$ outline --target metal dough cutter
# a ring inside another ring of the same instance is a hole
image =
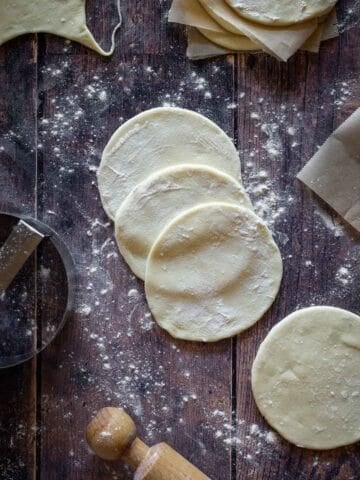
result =
[[[33,218],[21,217],[5,213],[0,213],[0,368],[10,367],[28,360],[45,348],[54,338],[61,329],[74,307],[75,287],[75,270],[72,258],[66,246],[55,232],[45,224]]]

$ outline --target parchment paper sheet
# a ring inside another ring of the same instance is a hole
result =
[[[356,229],[360,232],[360,107],[328,138],[328,139],[308,163],[299,173],[296,177],[299,179],[315,192],[337,212]]]

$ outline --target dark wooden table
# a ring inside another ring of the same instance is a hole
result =
[[[251,395],[249,373],[258,346],[270,328],[294,309],[315,304],[331,304],[360,313],[360,237],[295,179],[295,175],[326,138],[360,103],[360,46],[357,1],[340,0],[339,13],[343,30],[339,38],[324,43],[319,54],[297,53],[286,65],[264,54],[243,54],[190,63],[185,57],[186,39],[183,27],[166,23],[170,1],[123,1],[124,25],[117,37],[117,48],[113,58],[105,59],[83,47],[49,35],[26,35],[0,47],[0,209],[36,215],[58,231],[73,253],[79,275],[76,312],[58,338],[38,358],[0,373],[0,480],[51,480],[130,479],[133,475],[117,463],[107,465],[90,454],[84,439],[84,427],[98,408],[107,405],[123,405],[138,420],[140,433],[147,442],[168,441],[213,479],[270,480],[355,480],[360,478],[359,445],[322,453],[298,448],[271,436],[269,427],[258,412]],[[234,339],[208,345],[175,341],[153,324],[146,305],[143,283],[135,279],[116,250],[111,227],[101,206],[95,176],[101,153],[112,132],[125,120],[150,106],[173,105],[194,109],[214,120],[234,139],[241,156],[244,181],[257,208],[270,224],[284,258],[284,280],[278,299],[266,316],[248,331]],[[88,22],[98,39],[105,45],[116,22],[115,1],[88,2]],[[338,277],[341,266],[348,270],[348,277]]]

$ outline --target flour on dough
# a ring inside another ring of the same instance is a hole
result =
[[[105,56],[111,55],[115,47],[115,33],[121,25],[120,0],[117,0],[118,11],[120,20],[118,24],[113,31],[112,38],[112,45],[110,51],[104,51],[98,44],[89,30],[86,24],[85,0],[0,0],[0,45],[13,38],[27,33],[44,32],[53,34],[64,37],[82,44]]]
[[[157,170],[172,166],[186,163],[207,165],[217,168],[240,181],[240,163],[238,154],[230,138],[215,124],[203,116],[192,111],[179,108],[164,107],[148,110],[134,117],[121,126],[112,136],[103,153],[102,159],[98,172],[98,184],[103,206],[109,217],[114,220],[116,212],[126,197],[135,186]]]
[[[330,449],[353,443],[360,439],[360,317],[350,312],[334,307],[323,306],[303,309],[295,312],[287,317],[273,328],[260,346],[252,368],[252,388],[256,402],[261,412],[273,428],[289,441],[300,447],[316,449]]]
[[[230,7],[236,10],[239,15],[258,23],[272,25],[288,25],[303,22],[307,20],[325,15],[335,6],[337,0],[273,0],[226,0]]]
[[[282,276],[282,261],[279,251],[263,221],[248,209],[221,202],[215,202],[190,209],[176,218],[162,231],[149,254],[145,280],[145,291],[149,306],[158,324],[173,336],[181,339],[211,342],[235,335],[252,325],[261,318],[274,301],[279,288]]]
[[[117,212],[115,219],[115,237],[121,253],[135,274],[144,280],[147,257],[153,244],[164,227],[177,216],[190,208],[202,203],[220,201],[237,204],[252,209],[251,203],[241,184],[228,175],[214,168],[200,165],[181,165],[157,171],[135,187],[126,198]]]

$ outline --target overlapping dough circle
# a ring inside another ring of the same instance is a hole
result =
[[[164,229],[153,246],[148,259],[145,282],[145,291],[149,306],[158,324],[175,337],[188,340],[215,341],[232,336],[253,325],[271,305],[278,291],[282,275],[282,263],[280,253],[264,223],[250,210],[237,206],[219,202],[215,202],[191,209],[179,216]]]
[[[211,202],[215,200],[238,204],[248,208],[252,208],[251,203],[241,184],[228,175],[216,169],[206,166],[186,164],[168,168],[158,171],[136,186],[118,209],[115,219],[115,237],[122,255],[137,276],[144,279],[147,258],[152,246],[162,229],[179,214],[200,203]]]
[[[238,154],[231,140],[217,125],[200,114],[180,108],[164,107],[148,110],[134,117],[121,126],[112,136],[104,151],[98,173],[98,184],[103,206],[109,217],[114,220],[117,210],[130,192],[135,186],[151,174],[160,169],[179,164],[190,163],[212,166],[228,174],[240,181],[240,163]]]
[[[334,307],[323,306],[299,310],[287,317],[272,329],[260,347],[252,368],[252,389],[257,404],[261,412],[273,428],[289,441],[301,447],[316,449],[329,449],[349,444],[360,440],[360,317],[350,312]]]
[[[217,32],[204,29],[198,28],[201,34],[206,38],[217,45],[231,50],[242,51],[257,51],[260,47],[251,40],[244,36],[237,35],[229,32]]]
[[[243,17],[258,23],[276,26],[300,23],[313,18],[319,17],[328,13],[334,6],[338,0],[275,0],[226,0],[230,7],[234,9]]]

